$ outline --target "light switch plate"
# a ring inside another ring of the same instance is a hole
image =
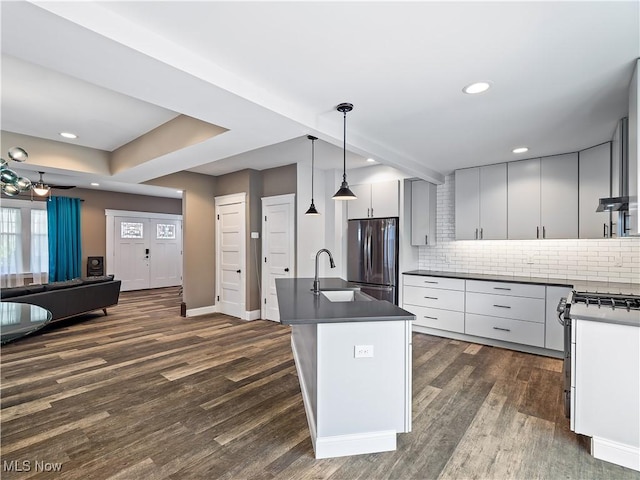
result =
[[[251,232],[251,238],[254,239],[259,239],[260,237],[259,232]]]

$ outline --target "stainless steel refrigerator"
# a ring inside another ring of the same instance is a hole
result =
[[[363,292],[375,298],[388,301],[397,305],[398,265],[398,217],[387,218],[348,220],[347,273],[347,280],[359,285]]]

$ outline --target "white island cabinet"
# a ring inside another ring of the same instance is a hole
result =
[[[640,327],[587,320],[572,319],[572,388],[571,429],[577,433],[591,437],[591,453],[596,458],[640,471]]]
[[[326,290],[315,296],[311,290],[313,279],[294,279],[278,279],[276,283],[282,324],[291,325],[291,344],[316,459],[396,450],[397,433],[411,432],[411,331],[414,315],[388,302],[374,299],[363,294],[342,279],[320,279],[320,288]],[[358,294],[349,295],[350,289]]]

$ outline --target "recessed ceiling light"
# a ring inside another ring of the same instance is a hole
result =
[[[92,186],[99,186],[100,184],[96,182],[92,182],[91,185]]]
[[[367,162],[372,163],[376,162],[375,161],[375,159],[371,158],[367,158]]]
[[[527,147],[517,147],[512,150],[512,152],[517,154],[518,153],[524,153],[528,151],[530,149]]]
[[[60,134],[59,135],[65,138],[71,139],[75,139],[78,138],[77,135],[69,132],[60,132]]]
[[[462,91],[467,94],[476,94],[481,93],[487,91],[490,87],[491,85],[487,82],[477,82],[472,84],[471,84],[464,87]]]

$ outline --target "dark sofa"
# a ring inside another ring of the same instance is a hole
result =
[[[107,276],[79,278],[71,280],[40,285],[33,285],[8,288],[0,290],[0,300],[9,302],[26,303],[40,306],[52,312],[52,321],[60,320],[102,309],[106,316],[108,307],[117,305],[120,291],[121,281],[113,279],[113,275]]]

